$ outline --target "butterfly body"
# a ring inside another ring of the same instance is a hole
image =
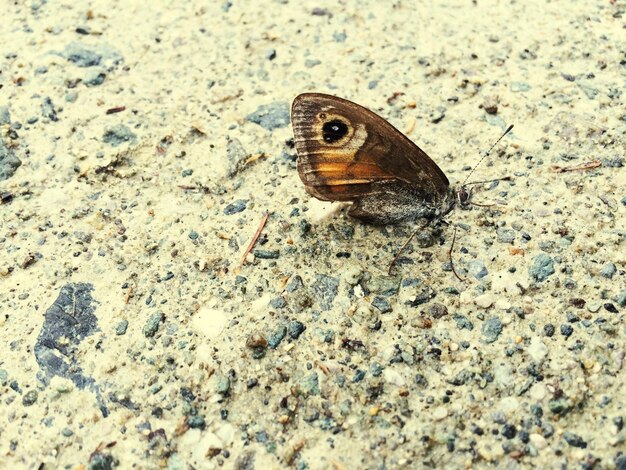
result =
[[[447,177],[428,155],[385,120],[369,110],[345,99],[318,93],[304,93],[295,98],[292,107],[292,122],[295,144],[298,155],[298,173],[308,193],[321,200],[353,202],[348,215],[366,222],[377,224],[390,224],[421,219],[433,219],[442,217],[452,209],[457,201],[456,193],[450,187]]]

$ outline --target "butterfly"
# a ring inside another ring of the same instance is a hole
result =
[[[421,219],[434,219],[443,217],[458,203],[465,203],[469,194],[452,190],[448,178],[432,159],[422,150],[388,122],[373,112],[351,101],[330,95],[318,93],[303,93],[294,98],[291,110],[291,119],[296,150],[298,155],[297,166],[298,172],[307,192],[320,200],[353,202],[348,215],[368,223],[384,225]]]
[[[457,205],[468,206],[472,194],[463,183],[457,191],[453,190],[446,175],[426,153],[388,122],[373,112],[351,101],[334,96],[320,93],[302,93],[294,99],[291,110],[291,119],[296,150],[298,155],[297,164],[298,172],[307,192],[319,200],[352,202],[348,215],[368,223],[383,225],[420,220],[430,221],[441,219]],[[511,130],[511,125],[495,144]]]

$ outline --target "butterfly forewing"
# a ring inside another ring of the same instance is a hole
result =
[[[407,216],[407,207],[398,208],[398,216],[383,217],[376,214],[374,199],[384,194],[389,201],[397,200],[403,204],[435,203],[448,197],[449,185],[447,177],[423,151],[385,120],[369,110],[347,100],[319,93],[305,93],[296,97],[292,106],[292,123],[298,159],[298,172],[308,192],[319,199],[356,202],[351,215],[368,220],[385,222]],[[384,211],[394,211],[392,203]]]

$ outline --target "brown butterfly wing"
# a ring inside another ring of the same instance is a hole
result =
[[[416,196],[416,202],[444,199],[449,191],[449,180],[429,156],[389,123],[374,113],[359,105],[344,99],[319,93],[305,93],[296,97],[292,106],[292,123],[298,157],[298,172],[308,192],[319,199],[335,201],[357,201],[364,196],[372,197],[373,193],[392,192],[400,186],[410,188],[411,194]]]

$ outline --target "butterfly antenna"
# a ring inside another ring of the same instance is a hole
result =
[[[463,187],[469,178],[486,157],[490,155],[490,153],[497,144],[513,129],[513,125],[510,125],[505,131],[490,148],[481,158],[478,163],[474,166],[461,185],[461,187]]]

